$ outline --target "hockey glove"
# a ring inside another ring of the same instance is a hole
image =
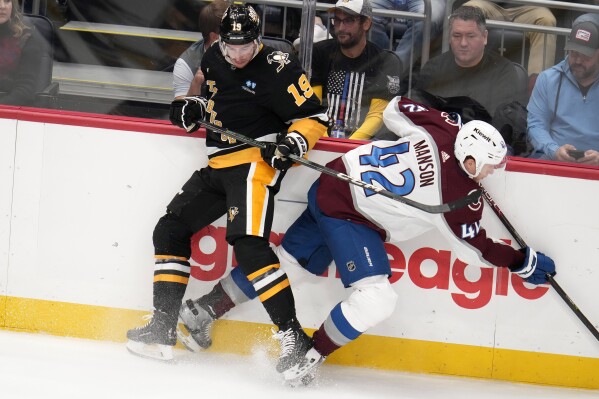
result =
[[[277,144],[273,143],[265,143],[266,147],[261,149],[261,155],[265,162],[269,164],[272,167],[279,170],[284,171],[288,170],[292,166],[294,162],[290,159],[281,157],[277,150]]]
[[[518,268],[511,271],[517,274],[526,281],[535,285],[547,283],[546,274],[548,273],[553,276],[556,274],[554,261],[549,257],[540,252],[536,252],[531,248],[527,246],[524,263]]]
[[[198,96],[189,96],[181,99],[174,100],[171,104],[169,115],[171,123],[177,126],[184,128],[188,133],[192,133],[200,128],[198,121],[205,119],[207,102],[205,98]]]
[[[277,140],[277,150],[281,157],[287,157],[288,155],[293,154],[299,157],[303,157],[308,151],[308,143],[304,136],[298,132],[293,131],[284,136],[281,141]]]

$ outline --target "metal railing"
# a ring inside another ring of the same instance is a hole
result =
[[[311,52],[313,41],[313,19],[316,11],[326,11],[335,5],[328,3],[321,3],[314,0],[254,0],[250,2],[266,6],[282,7],[276,22],[281,31],[281,36],[285,37],[288,29],[288,9],[295,8],[302,10],[300,40],[300,60],[308,73],[311,68]],[[373,15],[391,19],[408,19],[414,22],[423,21],[421,66],[425,64],[430,55],[431,19],[431,0],[424,0],[425,10],[422,14],[410,12],[373,9]],[[551,34],[565,36],[569,34],[571,27],[550,27],[491,20],[487,20],[488,26],[493,28],[526,32],[541,32],[547,35]],[[561,8],[576,11],[599,13],[599,6],[584,5],[560,1],[540,0],[508,0],[514,3],[555,8]],[[165,72],[164,87],[156,88],[156,81],[155,77],[151,79],[152,84],[147,90],[149,94],[144,97],[149,103],[159,98],[159,102],[166,102],[170,94],[168,90],[170,89]],[[442,51],[448,51],[448,18],[456,0],[447,0],[444,25],[442,36]],[[39,11],[41,0],[33,0],[29,5],[35,10]],[[390,25],[388,33],[390,40],[390,46],[394,46],[393,29]],[[262,19],[265,23],[267,18],[267,7],[262,7]],[[411,68],[408,83],[408,89],[411,89],[412,79],[412,70]],[[522,49],[522,59],[523,61],[527,50],[523,44]],[[331,31],[330,18],[326,22],[328,30]],[[193,33],[197,35],[197,32],[186,32],[172,31],[180,33]],[[414,52],[414,40],[412,46],[412,57]],[[263,23],[263,34],[267,24]],[[106,97],[110,97],[110,93],[106,93]],[[139,98],[139,92],[134,94]],[[71,77],[72,73],[68,72]]]
[[[278,6],[283,7],[282,30],[283,38],[287,31],[286,19],[287,13],[287,8],[297,8],[302,9],[302,19],[301,24],[302,28],[306,27],[310,27],[308,35],[313,39],[313,19],[316,11],[326,11],[334,6],[334,4],[328,3],[321,3],[310,0],[303,1],[295,0],[252,0],[251,3],[269,6]],[[422,66],[427,61],[430,55],[431,13],[431,0],[423,0],[425,8],[423,13],[417,13],[405,11],[397,11],[381,9],[373,9],[373,15],[393,19],[408,19],[414,22],[419,21],[424,21],[422,37],[423,37],[422,45],[421,62]],[[300,59],[303,60],[302,64],[305,68],[308,63],[307,58],[302,55],[311,51],[312,40],[300,40]],[[262,27],[264,33],[267,19],[266,8],[263,8],[261,18],[263,22]],[[390,43],[390,50],[393,50],[392,46],[394,42],[392,26],[389,31]],[[327,22],[327,30],[331,30],[330,23]],[[302,38],[307,33],[301,32]],[[412,44],[412,58],[413,56],[413,42]]]

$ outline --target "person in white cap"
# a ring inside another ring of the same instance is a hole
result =
[[[599,112],[599,37],[599,25],[590,18],[581,17],[575,21],[565,47],[569,53],[563,61],[540,74],[537,81],[528,104],[528,133],[535,150],[531,156],[537,158],[599,166]]]
[[[389,100],[399,94],[401,62],[394,53],[381,49],[373,43],[367,40],[367,35],[372,25],[372,9],[369,0],[340,0],[328,11],[333,13],[333,30],[335,38],[314,43],[313,52],[311,83],[319,97],[327,107],[330,124],[328,134],[333,137],[369,140],[383,127],[382,113]]]

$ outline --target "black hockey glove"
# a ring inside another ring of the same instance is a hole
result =
[[[554,261],[549,257],[540,252],[536,252],[532,248],[527,247],[523,264],[516,269],[513,269],[512,272],[517,274],[526,281],[535,285],[547,283],[546,275],[547,273],[553,276],[556,274]]]
[[[293,164],[295,162],[290,159],[286,158],[282,158],[278,152],[277,148],[277,144],[273,143],[265,143],[266,147],[260,149],[262,158],[267,163],[272,167],[281,171],[285,171],[289,169]]]
[[[287,157],[290,153],[302,157],[307,153],[308,148],[308,144],[304,136],[297,132],[294,131],[289,133],[279,133],[277,137],[277,143],[267,143],[266,148],[261,149],[262,158],[272,167],[281,171],[285,171],[291,167],[295,162]]]
[[[174,100],[171,104],[170,109],[169,116],[171,123],[185,129],[188,133],[192,133],[200,128],[198,121],[205,119],[207,101],[205,98],[198,96],[189,96],[181,99]]]
[[[308,151],[308,143],[304,136],[298,132],[292,131],[282,138],[282,140],[277,140],[277,149],[281,156],[284,157],[288,156],[289,154],[293,154],[299,157],[303,157]]]

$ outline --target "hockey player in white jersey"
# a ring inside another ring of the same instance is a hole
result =
[[[383,244],[392,237],[395,242],[411,239],[433,229],[440,231],[447,239],[455,255],[467,264],[507,267],[530,283],[541,284],[546,282],[545,274],[555,274],[555,264],[551,258],[530,248],[521,251],[489,238],[480,224],[484,201],[442,214],[427,213],[323,173],[309,190],[307,208],[288,230],[278,250],[279,257],[319,276],[334,259],[342,282],[349,292],[348,297],[335,306],[313,336],[313,345],[302,362],[283,374],[292,385],[310,382],[318,365],[334,351],[392,315],[398,296],[388,280],[392,270]],[[396,141],[378,141],[362,145],[326,165],[353,178],[381,186],[394,193],[425,204],[435,205],[459,199],[479,188],[479,182],[505,163],[506,146],[500,132],[483,121],[473,121],[461,126],[459,118],[398,96],[384,110],[385,125],[399,137]],[[211,346],[210,327],[214,321],[234,306],[255,297],[256,293],[243,274],[236,267],[230,275],[221,280],[210,293],[196,300],[187,300],[180,309],[179,339],[191,350]]]

